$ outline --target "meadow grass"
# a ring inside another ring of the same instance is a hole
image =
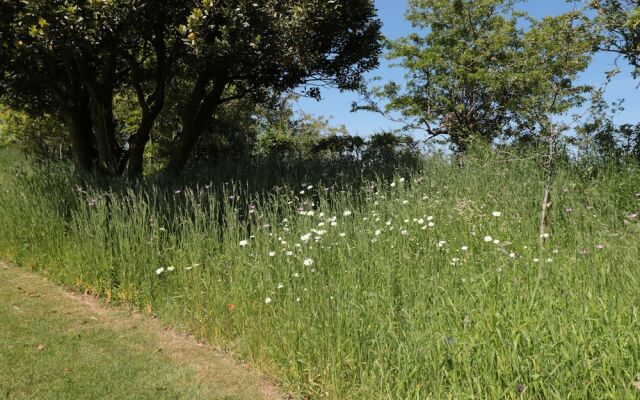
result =
[[[467,398],[610,399],[640,399],[640,243],[640,170],[636,164],[588,167],[559,164],[554,179],[550,237],[546,248],[539,248],[538,230],[544,173],[535,159],[484,152],[465,158],[462,165],[440,156],[427,157],[417,170],[363,182],[359,186],[332,183],[327,175],[284,182],[267,191],[254,191],[244,182],[219,183],[107,192],[78,187],[67,169],[44,173],[6,173],[0,191],[0,252],[7,258],[36,269],[62,283],[159,314],[248,361],[277,378],[285,390],[303,398],[354,399],[463,399]]]

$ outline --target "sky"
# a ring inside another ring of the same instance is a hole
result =
[[[328,118],[332,126],[344,125],[350,133],[364,136],[401,127],[378,114],[364,111],[351,113],[351,104],[359,99],[358,94],[322,88],[322,101],[310,99],[301,99],[293,106],[297,111]],[[622,71],[609,85],[605,96],[608,101],[624,99],[625,110],[614,118],[617,123],[637,123],[640,109],[640,80],[636,81],[631,77],[631,70],[623,59],[619,59],[618,65]],[[412,27],[404,17],[408,4],[408,0],[375,0],[379,16],[383,24],[383,34],[390,39],[396,39],[407,35],[412,32]],[[616,67],[616,56],[611,54],[596,54],[590,68],[579,77],[579,83],[600,87],[604,81],[606,72]],[[535,18],[557,15],[563,12],[570,11],[572,6],[560,0],[528,0],[519,7]],[[397,68],[390,68],[385,60],[381,60],[381,67],[369,74],[366,78],[381,77],[383,82],[389,80],[402,81],[404,72]],[[419,132],[415,138],[420,139]]]

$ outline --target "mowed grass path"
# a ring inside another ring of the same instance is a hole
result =
[[[225,358],[208,346],[201,346],[195,341],[164,329],[159,321],[138,315],[120,307],[102,307],[91,297],[70,294],[41,277],[0,262],[0,399],[252,399],[279,399],[278,391],[255,374]]]

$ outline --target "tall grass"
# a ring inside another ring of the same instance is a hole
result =
[[[303,398],[358,399],[488,398],[633,399],[640,394],[633,384],[640,371],[640,225],[634,214],[640,207],[640,169],[635,165],[603,167],[594,172],[567,165],[559,167],[553,185],[552,234],[548,248],[539,249],[537,232],[543,174],[536,162],[485,153],[465,159],[463,166],[438,157],[427,158],[416,172],[363,181],[360,187],[344,182],[334,185],[327,175],[279,183],[269,190],[259,190],[243,181],[172,187],[170,191],[153,185],[143,190],[102,191],[76,187],[71,172],[4,174],[0,191],[0,251],[8,258],[42,271],[60,282],[119,301],[126,301],[173,321],[276,377],[287,390]]]

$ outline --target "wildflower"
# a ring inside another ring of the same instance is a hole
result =
[[[265,304],[270,304],[272,301],[273,300],[269,297],[268,296],[265,300]]]
[[[596,247],[598,250],[602,250],[606,247],[604,246],[605,245],[600,244],[596,245]]]
[[[175,267],[173,266],[169,266],[167,269],[168,272],[172,272],[175,271]]]
[[[395,187],[396,185],[395,181],[394,183],[393,181],[390,185],[391,187]]]
[[[375,231],[375,236],[380,236],[382,232],[382,231],[378,229],[378,230]]]
[[[500,244],[500,240],[496,239],[494,239],[493,242],[494,244],[498,245]]]
[[[346,237],[346,233],[342,232],[344,233],[340,233],[339,236],[339,237],[343,238]]]
[[[639,214],[638,212],[633,212],[628,215],[628,219],[633,220],[638,218]]]
[[[404,205],[410,204],[409,203],[409,201],[405,200],[401,203]]]
[[[461,250],[464,252],[468,251],[468,246],[463,246],[462,245]]]
[[[510,258],[514,259],[512,258],[516,258],[516,253],[512,252],[509,254]]]
[[[301,241],[306,242],[310,240],[312,235],[310,234],[304,234],[306,235],[302,235],[300,238]]]
[[[405,178],[400,178],[400,180],[398,180],[402,183],[403,183],[405,182]]]
[[[307,190],[311,190],[315,187],[313,185],[309,185],[308,187],[307,185]]]
[[[305,266],[312,266],[314,263],[315,262],[311,259],[309,258],[306,258],[303,263],[304,263]]]
[[[547,258],[546,261],[548,263],[552,263],[553,261],[553,259],[551,258]]]
[[[299,272],[298,274],[297,272],[293,274],[294,279],[295,278],[299,278],[300,274],[299,276]]]
[[[550,234],[548,233],[544,233],[540,235],[541,238],[545,238],[546,239],[550,237]]]
[[[400,234],[404,236],[408,235],[408,231],[404,229],[402,229],[400,233],[402,233]]]
[[[348,210],[347,210],[343,212],[343,216],[346,217],[350,216],[351,214],[352,216],[352,211]]]
[[[286,254],[286,256],[293,256],[293,252],[291,251],[287,251]]]
[[[493,240],[494,239],[490,236],[485,236],[484,239],[485,242],[492,242]]]
[[[276,253],[272,251],[268,253],[269,257],[275,257]]]
[[[427,219],[427,221],[431,221],[435,218],[432,216],[428,216]]]
[[[430,222],[426,225],[428,225],[428,227],[434,227],[435,225],[435,223],[434,222]]]
[[[279,283],[277,287],[279,289],[283,289],[284,287],[285,286],[281,283]]]
[[[502,216],[502,212],[497,211],[493,211],[492,214],[495,217],[500,217]]]
[[[565,212],[568,213],[572,213],[574,211],[573,208],[567,207],[566,209],[565,207]]]
[[[533,261],[535,263],[537,263],[541,260],[538,258],[534,258]]]
[[[165,268],[163,267],[159,267],[161,268],[156,269],[155,273],[157,274],[155,275],[161,275],[165,270]]]
[[[425,219],[420,218],[422,219],[418,219],[417,222],[418,224],[423,225],[425,221],[423,220]]]
[[[239,243],[240,246],[243,247],[247,246],[248,245],[248,241],[246,240],[241,240]]]
[[[228,306],[227,307],[228,311],[233,311],[235,308],[236,307],[235,304],[230,303],[226,305]]]
[[[446,241],[442,240],[441,240],[437,243],[437,247],[442,248],[446,243]]]

